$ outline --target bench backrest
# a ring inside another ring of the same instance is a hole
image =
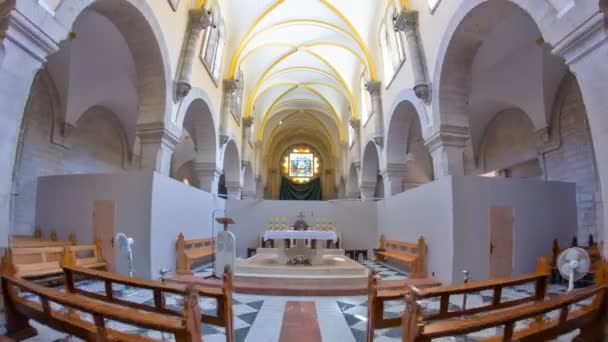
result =
[[[455,285],[424,289],[419,289],[414,286],[408,286],[416,300],[420,300],[434,298],[439,298],[440,306],[439,311],[425,316],[424,319],[428,321],[442,319],[471,315],[494,310],[515,306],[529,302],[542,300],[545,298],[547,285],[550,275],[550,266],[546,257],[540,257],[537,263],[536,269],[534,273],[504,278],[470,282],[466,284]],[[461,296],[471,294],[477,294],[482,291],[491,291],[492,300],[489,304],[485,305],[468,308],[464,307],[453,311],[450,307],[450,296]],[[502,300],[503,289],[514,286],[534,283],[534,292],[528,296],[506,301]]]
[[[183,285],[166,283],[161,281],[149,280],[126,276],[115,273],[100,271],[82,267],[64,266],[63,270],[65,279],[65,285],[67,292],[81,295],[106,302],[126,306],[134,309],[180,317],[182,313],[166,307],[165,302],[165,294],[171,294],[183,296],[187,296],[187,287]],[[209,288],[198,286],[192,288],[202,297],[209,297],[217,300],[217,315],[201,314],[201,322],[225,327],[227,332],[227,341],[232,341],[233,331],[232,299],[233,283],[232,272],[228,266],[224,273],[223,288]],[[114,297],[113,284],[118,284],[133,288],[143,289],[153,291],[153,303],[138,303]],[[95,292],[91,292],[75,286],[75,276],[83,276],[104,281],[106,291],[102,294]]]
[[[379,242],[379,249],[382,250],[392,251],[424,257],[426,253],[426,246],[424,238],[421,236],[416,243],[405,242],[401,241],[393,240],[387,240],[384,235],[381,235]]]
[[[201,333],[199,300],[197,291],[191,288],[186,290],[187,295],[184,301],[184,312],[182,317],[171,317],[154,313],[143,312],[130,308],[117,306],[85,298],[69,293],[64,293],[57,290],[41,286],[29,281],[6,275],[2,275],[2,291],[6,306],[7,331],[9,335],[18,335],[24,331],[31,330],[29,323],[30,318],[38,321],[55,329],[81,338],[85,340],[106,341],[119,339],[125,341],[142,341],[142,337],[116,331],[106,326],[106,319],[143,328],[171,333],[178,342],[198,342],[202,341]],[[40,303],[17,295],[17,289],[31,293],[39,297]],[[73,310],[90,314],[93,318],[93,323],[82,319]],[[68,308],[68,313],[55,309],[50,303],[56,303]]]
[[[85,266],[102,262],[105,262],[102,256],[99,241],[96,241],[96,244],[90,245],[84,245],[66,246],[64,255],[62,261],[62,265],[75,266]]]

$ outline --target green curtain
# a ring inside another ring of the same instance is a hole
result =
[[[321,201],[321,185],[320,178],[314,179],[307,183],[303,184],[299,184],[295,183],[284,177],[282,177],[281,185],[280,190],[280,200],[314,200]]]

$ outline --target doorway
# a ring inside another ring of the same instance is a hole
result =
[[[514,211],[512,207],[492,207],[489,212],[490,230],[490,277],[495,278],[508,277],[512,275],[513,269],[513,251]]]
[[[115,201],[109,200],[94,200],[93,221],[93,230],[94,238],[100,238],[102,255],[107,263],[109,271],[114,272],[115,270],[114,264],[115,260],[114,237],[116,233],[116,205]]]

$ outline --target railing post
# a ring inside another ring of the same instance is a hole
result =
[[[227,342],[234,342],[234,329],[233,320],[232,303],[233,281],[233,276],[232,271],[229,265],[226,265],[224,269],[223,282],[223,296],[224,294],[223,305],[224,309],[223,310],[225,322],[226,338]]]
[[[72,266],[70,267],[76,266],[76,257],[74,252],[69,246],[65,246],[64,249],[60,264],[62,267],[67,266]]]
[[[377,290],[377,279],[373,270],[369,268],[368,281],[368,316],[367,333],[366,342],[372,342],[374,337],[374,332],[376,324],[376,320]]]
[[[202,342],[201,319],[201,313],[199,303],[199,295],[195,285],[189,285],[186,289],[184,300],[184,314],[183,321],[185,325],[187,337],[186,335],[187,340],[182,342]],[[179,336],[176,336],[176,342],[181,342]]]
[[[422,321],[422,314],[419,306],[414,295],[411,291],[407,291],[405,295],[405,308],[402,315],[402,327],[403,333],[402,342],[415,342],[420,333],[422,332],[423,326],[418,323]]]
[[[13,286],[7,279],[4,274],[1,281],[2,291],[2,296],[4,301],[4,305],[6,324],[6,336],[10,337],[16,340],[23,340],[37,335],[37,330],[30,325],[28,317],[18,312],[13,299],[17,295]]]

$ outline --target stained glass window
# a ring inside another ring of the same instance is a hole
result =
[[[289,177],[314,177],[314,157],[312,153],[290,153],[289,158]]]

